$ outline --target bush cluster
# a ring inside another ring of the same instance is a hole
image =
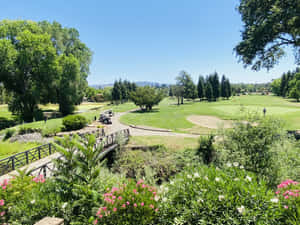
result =
[[[11,127],[16,125],[16,122],[13,120],[8,119],[4,117],[0,117],[0,130]]]
[[[88,122],[86,118],[84,116],[78,115],[70,115],[63,118],[63,123],[62,121],[64,128],[62,128],[66,131],[68,131],[77,130],[82,128],[86,126]]]

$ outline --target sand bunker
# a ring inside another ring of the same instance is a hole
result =
[[[217,117],[211,116],[193,115],[187,117],[187,120],[193,123],[194,124],[212,129],[216,129],[220,127],[228,128],[232,128],[233,126],[233,121],[229,120],[223,120]]]

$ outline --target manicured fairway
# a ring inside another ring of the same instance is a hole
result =
[[[238,119],[241,115],[241,110],[257,111],[257,112],[262,113],[263,108],[265,107],[267,111],[267,115],[273,115],[286,121],[286,129],[300,129],[300,104],[278,97],[274,96],[249,95],[245,96],[233,97],[229,100],[221,100],[217,102],[194,102],[190,101],[180,106],[176,106],[176,99],[171,99],[169,98],[162,101],[159,106],[154,108],[153,112],[146,113],[136,112],[130,113],[121,117],[121,122],[128,124],[143,125],[168,129],[179,132],[189,132],[188,130],[195,128],[194,124],[186,120],[186,117],[190,115],[207,115],[216,116],[223,119]]]
[[[5,142],[0,141],[0,159],[2,159],[11,155],[13,155],[19,152],[22,152],[38,146],[42,144],[32,142],[28,143],[21,143],[17,142],[11,143],[7,141]]]

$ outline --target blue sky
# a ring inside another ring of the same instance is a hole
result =
[[[198,79],[199,74],[205,75],[217,71],[220,75],[224,74],[230,78],[231,82],[266,82],[278,77],[284,72],[295,68],[293,53],[287,54],[273,70],[267,71],[254,72],[249,68],[245,69],[235,56],[233,48],[240,40],[242,25],[239,13],[235,9],[239,2],[238,0],[126,0],[64,0],[16,0],[12,1],[2,1],[0,19],[28,19],[36,21],[44,20],[60,22],[64,26],[76,28],[80,33],[80,38],[93,52],[93,61],[90,68],[91,72],[88,78],[89,84],[99,84],[110,83],[119,78],[135,81],[151,81],[165,83],[174,83],[174,79],[182,69],[190,73],[194,80]]]

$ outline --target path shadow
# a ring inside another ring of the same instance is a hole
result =
[[[150,111],[144,111],[140,109],[138,109],[134,111],[130,112],[131,113],[145,114],[143,113],[147,114],[158,113],[160,110],[157,108],[155,108]]]

